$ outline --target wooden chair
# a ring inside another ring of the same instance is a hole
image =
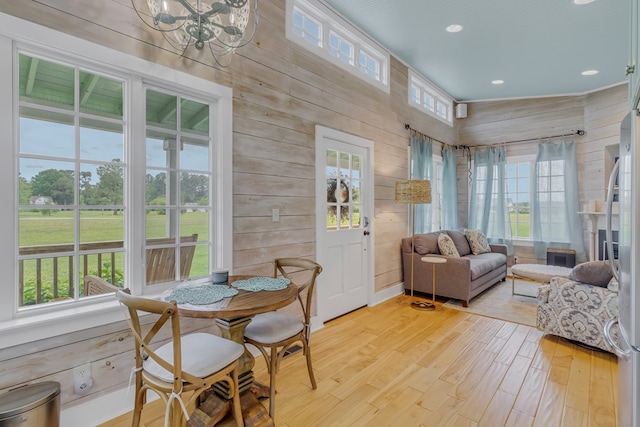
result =
[[[274,417],[275,403],[275,392],[276,376],[280,363],[289,347],[296,342],[302,342],[309,375],[313,390],[317,388],[312,366],[310,347],[310,323],[312,298],[317,276],[322,272],[322,266],[310,260],[299,258],[280,258],[274,260],[274,277],[278,277],[278,273],[291,280],[291,274],[303,271],[310,272],[309,279],[298,287],[298,298],[303,314],[303,319],[291,314],[275,311],[256,315],[245,329],[245,341],[252,344],[258,348],[265,358],[270,376],[270,397],[269,412],[272,418]],[[307,288],[306,300],[304,302],[301,293]],[[270,348],[270,354],[266,351]]]
[[[188,417],[195,409],[196,402],[202,393],[221,380],[227,384],[232,401],[233,415],[238,426],[243,426],[243,422],[238,387],[238,358],[244,353],[244,347],[237,343],[208,333],[194,333],[181,336],[179,314],[176,302],[166,302],[133,296],[127,293],[128,289],[116,291],[117,299],[127,308],[129,324],[135,340],[135,401],[132,427],[139,427],[142,409],[145,403],[147,390],[154,390],[166,404],[165,427],[185,426]],[[153,349],[152,340],[166,323],[170,323],[172,333],[170,342]],[[143,333],[138,312],[159,314],[155,323]],[[186,403],[181,399],[184,392],[193,392]]]
[[[146,252],[146,283],[150,284],[164,282],[168,282],[176,280],[175,271],[175,261],[176,249],[173,245],[172,247],[149,248]],[[180,246],[180,279],[188,278],[190,273],[191,267],[195,252],[196,245]],[[176,242],[174,238],[147,239],[147,245],[153,245],[172,244]],[[180,242],[183,243],[197,242],[198,234],[193,234],[189,236],[180,236]]]
[[[88,275],[84,277],[84,296],[102,295],[101,294],[113,293],[120,289],[116,286],[108,282],[104,279],[100,277],[92,275]]]

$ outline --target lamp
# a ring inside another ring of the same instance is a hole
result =
[[[429,180],[404,180],[402,181],[397,181],[395,187],[395,203],[408,204],[412,204],[411,227],[412,232],[411,239],[411,271],[410,275],[411,297],[411,307],[420,310],[434,310],[436,306],[431,303],[425,302],[418,302],[414,300],[413,291],[414,293],[414,255],[415,223],[415,204],[431,204],[431,186]]]
[[[232,53],[238,48],[248,44],[252,39],[258,24],[258,0],[214,0],[210,3],[206,3],[201,0],[146,0],[153,23],[148,22],[138,10],[135,5],[136,0],[131,0],[133,8],[142,21],[149,27],[162,33],[169,44],[184,55],[188,47],[193,46],[199,51],[208,46],[214,59],[218,65],[225,67],[230,64],[230,58],[227,64],[221,63],[220,59]]]

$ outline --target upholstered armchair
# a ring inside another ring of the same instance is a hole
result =
[[[611,319],[618,318],[618,284],[615,279],[610,281],[606,287],[598,286],[584,283],[567,278],[553,277],[548,285],[541,286],[538,291],[537,319],[536,320],[537,328],[542,331],[607,351],[612,352],[604,337],[604,326]],[[617,339],[617,326],[612,329],[613,338]]]

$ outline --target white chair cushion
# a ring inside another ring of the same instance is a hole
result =
[[[181,337],[182,370],[202,379],[220,370],[240,357],[244,351],[244,347],[236,342],[207,333],[193,333]],[[167,382],[173,382],[173,373],[166,370],[149,357],[143,364],[144,371]],[[173,343],[169,342],[156,350],[157,354],[169,363],[173,363]]]
[[[304,322],[299,318],[291,314],[274,311],[256,315],[245,329],[245,336],[256,341],[267,344],[278,342],[296,335],[304,329]]]

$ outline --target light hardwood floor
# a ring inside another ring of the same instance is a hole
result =
[[[614,427],[616,423],[617,366],[615,357],[607,353],[586,350],[557,337],[544,336],[534,328],[445,308],[439,303],[435,312],[415,311],[408,306],[408,297],[401,296],[374,307],[361,309],[328,323],[312,335],[312,354],[318,389],[311,389],[303,355],[297,354],[284,360],[279,373],[275,420],[278,427],[319,426],[467,426]],[[160,407],[151,405],[143,413],[143,425],[147,427],[162,426],[163,413]],[[269,383],[263,359],[258,358],[255,371],[258,380]],[[100,427],[122,427],[130,425],[130,415],[126,414]]]

